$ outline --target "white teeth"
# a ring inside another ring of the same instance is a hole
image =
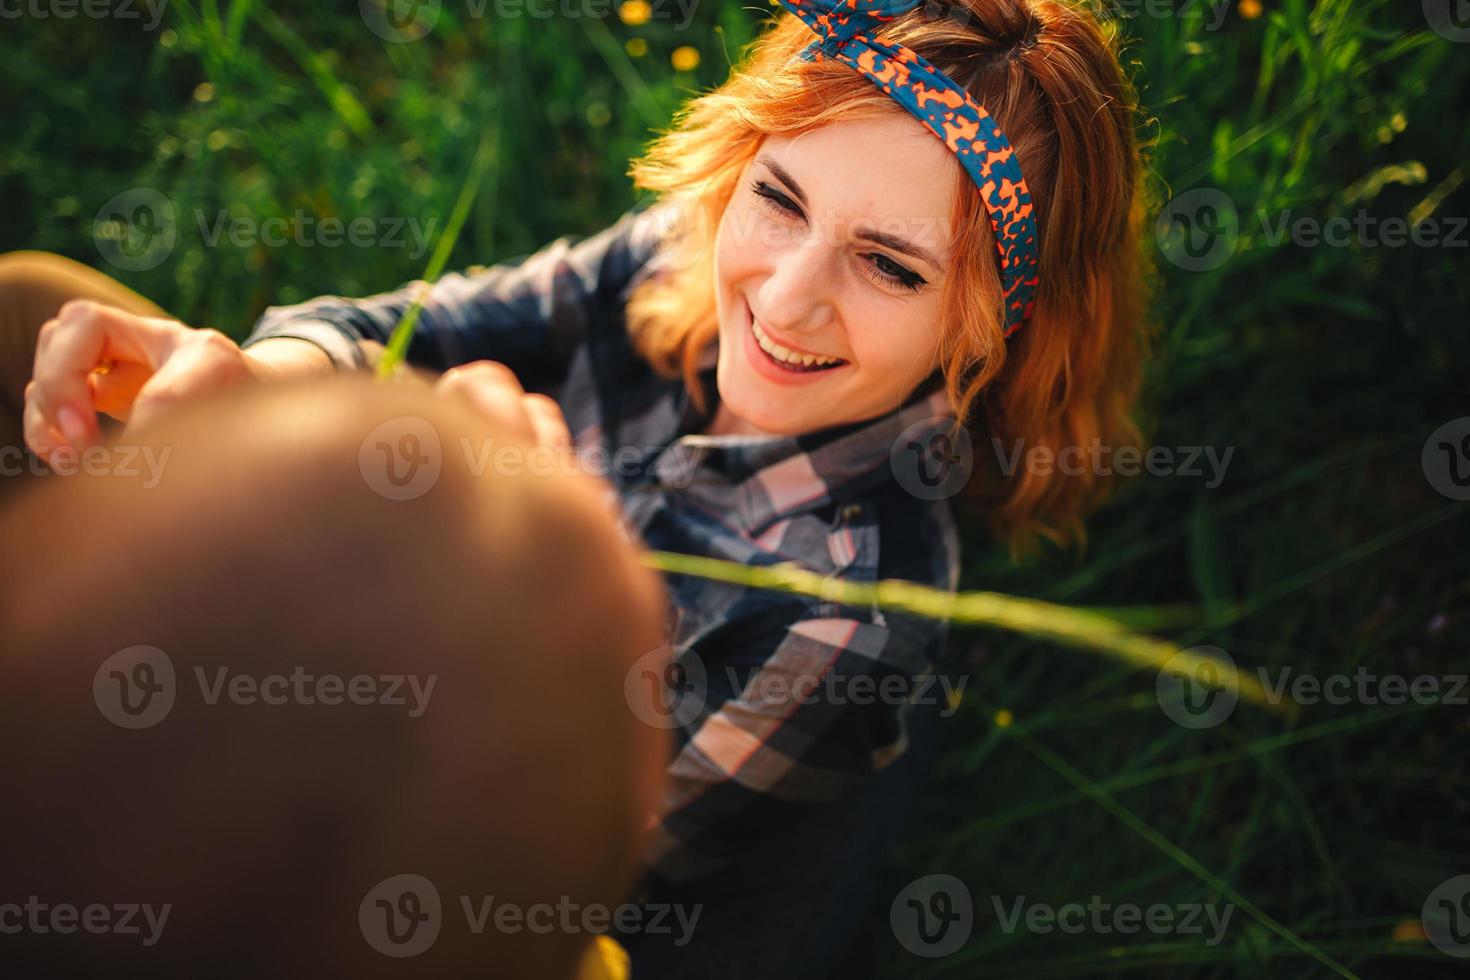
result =
[[[760,347],[776,359],[800,366],[823,366],[840,363],[840,359],[793,352],[769,338],[756,322],[752,320],[753,332]]]

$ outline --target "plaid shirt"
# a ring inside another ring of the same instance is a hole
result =
[[[658,208],[630,212],[592,237],[565,236],[531,255],[442,277],[428,292],[408,353],[409,362],[436,371],[477,359],[499,360],[512,368],[524,386],[556,397],[584,460],[597,459],[629,533],[648,547],[762,566],[788,562],[823,575],[863,582],[899,577],[953,590],[959,574],[958,542],[947,503],[907,493],[889,459],[897,438],[925,438],[948,409],[934,374],[899,409],[880,417],[794,437],[709,436],[680,379],[661,378],[631,349],[623,309],[631,287],[660,268]],[[906,749],[906,719],[917,701],[938,697],[934,673],[948,633],[944,623],[915,616],[672,574],[666,631],[676,666],[657,706],[678,735],[667,792],[646,856],[653,872],[678,881],[712,872],[778,836],[783,826],[820,804],[830,803]],[[292,337],[316,343],[342,368],[368,366],[358,341],[384,342],[421,283],[367,299],[328,297],[266,310],[245,346],[268,337]],[[701,381],[713,407],[715,344],[703,351]]]

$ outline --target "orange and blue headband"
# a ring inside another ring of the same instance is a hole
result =
[[[953,151],[978,186],[989,213],[998,252],[1005,307],[1005,333],[1008,337],[1031,315],[1038,283],[1039,244],[1031,197],[1012,146],[990,115],[969,96],[968,92],[911,49],[876,37],[876,28],[919,5],[923,0],[780,0],[819,36],[800,56],[813,61],[818,53],[852,67],[921,121]]]

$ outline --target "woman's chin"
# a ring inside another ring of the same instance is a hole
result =
[[[734,434],[788,435],[794,433],[793,423],[798,422],[789,406],[774,404],[768,399],[760,397],[738,381],[730,385],[718,383],[720,402],[726,416],[723,423]]]

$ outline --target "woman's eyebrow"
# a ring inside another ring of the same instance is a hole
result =
[[[946,266],[932,252],[905,239],[883,232],[860,226],[855,232],[856,237],[881,245],[895,251],[915,257],[929,264],[940,271]]]
[[[809,206],[808,198],[794,178],[772,158],[766,155],[761,155],[756,161],[767,168],[777,179],[787,186],[792,193],[800,202],[804,206]]]

